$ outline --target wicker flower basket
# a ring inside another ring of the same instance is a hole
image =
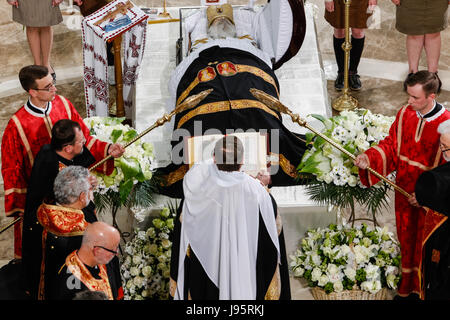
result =
[[[387,288],[383,288],[377,292],[378,293],[373,294],[369,292],[360,290],[345,290],[341,292],[333,292],[328,294],[322,289],[318,287],[313,287],[311,290],[313,296],[315,300],[387,300]]]

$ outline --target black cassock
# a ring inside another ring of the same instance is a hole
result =
[[[277,251],[271,239],[260,213],[259,218],[258,247],[256,265],[256,300],[290,300],[291,298],[288,266],[283,228],[278,236],[280,252],[280,262],[279,269],[277,272]],[[201,264],[192,249],[189,249],[184,262],[184,297],[195,300],[218,300],[219,296],[219,290],[209,278]],[[175,289],[178,276],[178,265],[181,227],[180,216],[183,202],[181,202],[175,222],[172,243],[172,251],[170,267],[171,289],[170,295],[173,299]],[[275,201],[271,195],[272,202],[274,209],[275,218],[277,221],[277,206]],[[275,275],[279,272],[279,278]]]
[[[32,299],[37,299],[40,279],[41,267],[43,252],[42,240],[43,228],[38,221],[36,213],[43,201],[50,204],[54,202],[53,184],[60,169],[66,166],[75,165],[80,165],[86,168],[95,162],[95,158],[85,146],[83,149],[83,153],[77,156],[72,160],[68,160],[58,155],[50,145],[44,145],[37,155],[34,163],[27,191],[26,203],[23,220],[23,237],[22,260],[23,274],[26,290],[29,291]],[[81,240],[82,236],[68,237],[56,236],[49,231],[45,245],[45,266],[46,282],[51,281],[48,274],[56,274],[55,270],[61,267],[66,256],[81,245]],[[97,221],[94,204],[92,202],[83,210],[86,222],[93,222]]]
[[[200,52],[198,57],[189,66],[179,82],[177,89],[177,106],[188,97],[208,89],[215,89],[209,95],[194,108],[177,114],[175,118],[174,130],[181,129],[186,129],[190,136],[199,135],[204,135],[207,130],[216,129],[223,134],[227,134],[227,129],[246,131],[252,129],[257,131],[266,130],[268,137],[268,152],[275,156],[279,155],[279,167],[275,174],[271,174],[271,186],[288,186],[303,183],[296,170],[306,149],[304,136],[292,133],[283,125],[281,115],[260,102],[250,93],[249,88],[255,88],[261,90],[279,99],[279,83],[273,70],[262,60],[249,52],[232,48],[214,46]],[[172,143],[172,163],[166,167],[159,169],[158,173],[162,176],[162,184],[161,193],[176,198],[182,198],[183,194],[182,183],[183,178],[188,169],[188,164],[173,162],[174,158],[182,159],[187,155],[179,148],[183,143],[183,136],[179,137],[174,136]],[[276,145],[270,140],[279,138],[279,148],[271,148]],[[201,123],[201,130],[195,130],[195,122]],[[278,136],[273,130],[278,129]]]
[[[434,231],[428,239],[425,246],[425,253],[423,262],[424,266],[424,275],[425,299],[430,300],[446,300],[450,299],[450,224],[447,219]],[[416,183],[415,190],[416,198],[420,205],[427,207],[435,211],[448,217],[450,213],[450,163],[446,163],[429,171],[422,173],[419,177]]]

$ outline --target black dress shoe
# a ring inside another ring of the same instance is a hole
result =
[[[360,76],[357,74],[350,74],[349,77],[349,86],[351,90],[353,90],[357,91],[361,89],[362,85],[360,80]]]
[[[344,73],[338,73],[337,77],[335,81],[334,86],[337,91],[341,91],[344,87]]]

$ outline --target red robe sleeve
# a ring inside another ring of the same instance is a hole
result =
[[[79,114],[73,106],[71,102],[67,100],[68,103],[71,110],[71,120],[78,122],[85,137],[86,141],[86,146],[92,154],[97,162],[105,158],[108,154],[108,149],[110,144],[97,139],[91,136],[88,128]],[[109,175],[113,172],[114,168],[114,159],[111,159],[107,161],[102,165],[95,169],[97,171],[104,174]]]
[[[27,154],[24,150],[23,144],[16,127],[13,121],[9,121],[3,135],[1,147],[1,152],[2,166],[1,170],[4,184],[5,208],[5,216],[12,216],[16,213],[22,213],[24,212],[28,178],[27,173],[26,166],[30,166],[29,161],[24,155]]]
[[[395,120],[389,130],[389,134],[386,138],[379,142],[379,144],[366,150],[365,153],[369,159],[369,167],[381,174],[385,176],[396,170],[398,162],[398,128],[402,113],[406,107],[404,107],[397,115]],[[372,186],[381,180],[366,170],[359,169],[359,176],[362,183],[366,186]]]

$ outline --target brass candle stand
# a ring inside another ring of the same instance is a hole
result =
[[[166,0],[164,0],[163,3],[163,12],[159,13],[159,17],[162,17],[170,19],[172,18],[170,14],[170,12],[169,14],[166,10]]]
[[[345,53],[344,70],[344,85],[343,94],[337,98],[332,102],[332,108],[338,111],[349,110],[356,108],[358,105],[358,101],[353,97],[349,94],[349,80],[348,82],[349,72],[348,70],[349,66],[349,53],[352,47],[349,38],[349,8],[352,0],[343,0],[345,5],[345,41],[342,46]]]

